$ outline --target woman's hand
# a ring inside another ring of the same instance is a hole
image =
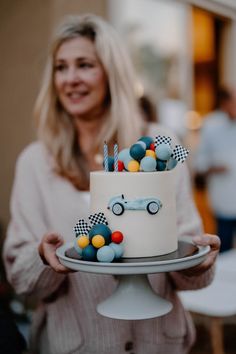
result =
[[[215,262],[215,261],[220,249],[220,240],[218,236],[209,234],[205,234],[201,236],[197,236],[193,237],[193,241],[196,245],[201,246],[205,246],[209,245],[210,247],[210,251],[207,255],[206,259],[201,263],[198,265],[185,270],[180,271],[185,275],[190,276],[195,276],[200,275],[208,270]]]
[[[58,234],[54,233],[48,233],[43,236],[41,243],[40,243],[38,248],[39,254],[44,264],[52,267],[54,271],[65,274],[73,271],[71,271],[71,270],[62,265],[59,261],[57,256],[56,255],[56,249],[62,245],[63,245],[64,241],[62,237]]]

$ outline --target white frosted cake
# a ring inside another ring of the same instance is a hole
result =
[[[157,256],[170,253],[177,249],[176,210],[176,191],[175,193],[176,169],[168,171],[156,172],[105,172],[101,171],[97,172],[91,172],[90,177],[91,207],[91,213],[103,212],[108,222],[111,229],[121,231],[124,236],[124,257],[134,258],[139,257],[148,257]]]

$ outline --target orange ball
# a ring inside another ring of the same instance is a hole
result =
[[[156,155],[154,151],[152,150],[148,150],[150,149],[146,150],[146,156],[152,157],[152,158],[156,159]]]
[[[128,171],[131,172],[138,172],[140,167],[140,166],[139,162],[135,160],[131,160],[128,164]]]
[[[89,240],[88,236],[84,235],[80,236],[77,240],[77,243],[80,248],[82,249],[88,246],[89,244]]]
[[[98,234],[98,235],[93,236],[92,241],[92,245],[96,248],[100,248],[105,245],[105,238],[101,235]]]

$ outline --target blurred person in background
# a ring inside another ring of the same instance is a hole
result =
[[[121,39],[109,24],[95,15],[70,16],[58,28],[53,39],[43,82],[36,104],[35,112],[38,124],[38,141],[31,144],[20,154],[17,163],[11,201],[11,218],[4,249],[4,258],[8,278],[17,293],[33,295],[39,300],[32,324],[30,353],[57,354],[81,353],[86,354],[109,354],[136,353],[183,354],[188,352],[194,341],[194,329],[190,316],[184,309],[177,295],[176,290],[201,288],[209,284],[213,278],[214,264],[219,248],[219,237],[203,234],[200,220],[193,202],[187,169],[184,163],[177,170],[177,211],[178,235],[195,236],[194,242],[200,245],[210,245],[210,251],[204,262],[197,266],[181,272],[157,274],[150,277],[154,289],[173,303],[173,310],[165,316],[145,321],[121,321],[100,316],[96,310],[97,304],[112,293],[116,286],[116,279],[110,275],[103,276],[84,272],[73,272],[61,265],[55,253],[56,249],[65,242],[71,241],[73,227],[78,219],[89,216],[89,171],[103,169],[102,162],[103,143],[106,139],[111,148],[116,140],[121,149],[131,145],[142,135],[170,135],[163,128],[155,123],[148,123],[142,118],[135,93],[135,79],[132,66]]]
[[[236,228],[236,136],[236,89],[220,88],[217,95],[217,105],[216,110],[212,112],[205,118],[200,137],[199,147],[197,152],[195,161],[196,177],[196,181],[206,182],[210,205],[216,219],[217,233],[221,240],[221,252],[229,250],[233,247],[234,235]]]

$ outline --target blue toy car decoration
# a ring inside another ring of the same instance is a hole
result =
[[[107,208],[111,210],[115,215],[121,215],[123,214],[125,210],[147,210],[148,213],[153,215],[157,213],[160,209],[162,206],[162,204],[160,200],[156,198],[152,197],[146,198],[140,198],[132,200],[127,200],[125,199],[123,193],[122,195],[114,197],[112,197],[109,201],[108,206]]]

